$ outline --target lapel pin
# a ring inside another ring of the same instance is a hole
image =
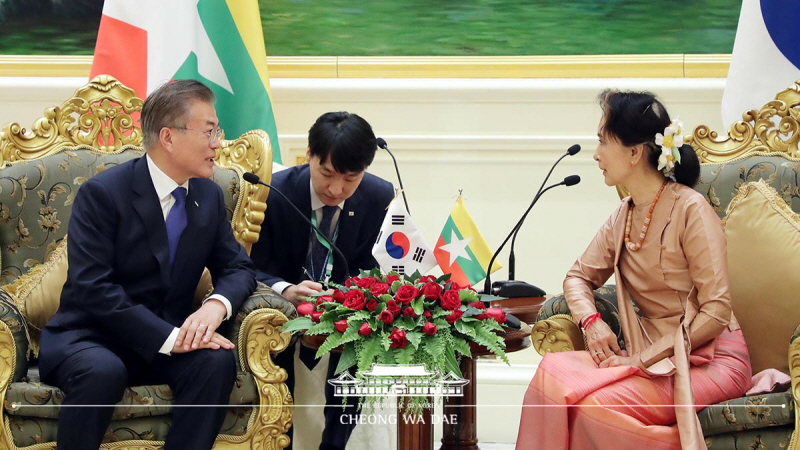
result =
[[[199,208],[199,205],[197,201],[194,201],[194,202],[197,208],[198,206]]]
[[[355,212],[353,211],[348,211],[348,215],[351,217],[353,217],[355,214]]]

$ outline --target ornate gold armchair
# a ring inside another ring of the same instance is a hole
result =
[[[800,171],[800,80],[759,109],[745,112],[742,120],[732,125],[724,139],[704,125],[696,127],[685,140],[695,148],[701,162],[701,177],[695,189],[703,194],[723,220],[728,243],[728,260],[733,308],[748,344],[754,373],[767,368],[774,368],[790,375],[792,388],[787,391],[748,396],[711,406],[698,413],[709,448],[727,450],[781,448],[800,449],[800,443],[794,433],[800,419],[798,407],[800,396],[800,311],[797,307],[797,294],[800,290],[800,272],[795,268],[800,247]],[[563,294],[548,300],[540,311],[532,335],[533,344],[539,353],[584,349],[582,334],[571,316]],[[595,289],[596,306],[603,318],[617,333],[620,343],[624,346],[618,319],[616,290],[612,284]],[[758,202],[754,201],[753,192],[764,194]],[[760,188],[753,184],[763,179]]]
[[[58,415],[64,393],[39,381],[37,362],[39,331],[57,309],[61,288],[66,277],[66,231],[74,196],[82,182],[108,167],[143,155],[138,117],[143,101],[111,76],[98,76],[63,104],[47,109],[29,132],[16,123],[7,124],[0,132],[0,391],[1,410],[0,449],[54,449]],[[285,384],[286,372],[274,364],[271,355],[286,348],[290,336],[279,329],[295,312],[292,306],[266,286],[260,285],[238,313],[228,338],[238,345],[237,380],[230,401],[231,405],[215,449],[281,449],[288,445],[287,431],[291,423],[291,397]],[[225,140],[217,152],[213,179],[222,187],[235,236],[248,252],[258,238],[265,212],[268,189],[243,182],[243,172],[254,172],[267,181],[271,178],[272,155],[267,133],[256,129],[232,140]],[[131,386],[115,409],[112,423],[104,439],[103,448],[140,450],[161,448],[170,424],[171,392],[167,386]],[[210,291],[210,277],[205,277],[197,291],[198,302]]]

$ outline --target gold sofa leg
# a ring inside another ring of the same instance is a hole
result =
[[[214,447],[215,450],[251,449],[256,450],[280,450],[288,446],[290,440],[286,434],[291,425],[293,400],[286,384],[287,372],[273,363],[272,354],[280,352],[288,346],[291,334],[281,332],[280,327],[288,321],[285,315],[275,309],[259,309],[251,313],[244,319],[239,335],[238,345],[240,362],[253,373],[259,395],[259,403],[257,411],[251,416],[247,434],[243,436],[219,435]]]
[[[795,421],[795,426],[788,449],[791,450],[800,450],[800,438],[798,438],[798,430],[800,427],[800,338],[796,338],[790,345],[788,354],[789,358],[789,367],[791,378],[791,390],[794,403]]]
[[[11,435],[10,426],[3,407],[5,400],[6,392],[12,379],[15,370],[16,354],[16,349],[14,339],[10,329],[4,322],[0,321],[0,421],[3,427],[3,431],[0,435],[0,449],[5,450],[10,450],[15,448]]]
[[[582,334],[578,326],[572,317],[566,314],[559,314],[551,316],[547,319],[536,322],[532,329],[531,339],[534,347],[540,355],[551,352],[558,352],[578,350],[582,350],[585,348]]]

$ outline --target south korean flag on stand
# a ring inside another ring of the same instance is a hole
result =
[[[393,271],[403,275],[410,275],[418,270],[421,274],[425,274],[437,264],[432,251],[411,219],[402,201],[398,196],[390,203],[380,231],[373,247],[372,252],[382,271],[387,272]]]

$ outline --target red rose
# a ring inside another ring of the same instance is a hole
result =
[[[451,281],[449,286],[449,290],[452,290],[457,291],[461,289],[462,288],[457,282]]]
[[[390,334],[389,337],[391,341],[391,348],[404,348],[408,345],[408,340],[406,336],[406,331],[395,328]]]
[[[428,282],[422,287],[421,291],[425,298],[431,300],[436,300],[442,292],[442,287],[438,283],[432,282]]]
[[[393,313],[388,310],[384,310],[379,314],[378,319],[385,323],[385,324],[389,324],[393,323],[395,317]]]
[[[365,322],[361,325],[359,329],[358,334],[362,336],[369,336],[372,332],[373,331],[369,324]]]
[[[432,282],[436,282],[436,277],[431,275],[425,275],[427,276],[423,276],[418,279],[418,283],[425,283]]]
[[[426,322],[423,326],[422,329],[423,333],[429,335],[434,335],[436,334],[438,330],[436,325],[430,322]]]
[[[358,277],[352,277],[346,280],[345,279],[344,285],[349,288],[350,287],[353,285],[357,285],[358,280],[360,280],[360,278]]]
[[[303,302],[296,307],[297,313],[302,316],[307,316],[311,315],[314,311],[315,309],[315,305],[311,302]]]
[[[495,319],[498,323],[503,324],[506,320],[506,314],[501,308],[495,307],[487,308],[484,313],[474,316],[478,319],[482,320],[490,318]]]
[[[370,312],[374,312],[378,305],[378,302],[373,298],[368,301],[366,305],[366,309]]]
[[[461,300],[457,291],[450,290],[442,293],[440,297],[440,304],[443,309],[450,310],[455,310],[459,308],[461,304]]]
[[[357,286],[363,288],[368,289],[376,283],[377,281],[375,278],[371,277],[364,277],[355,282]]]
[[[417,315],[412,307],[407,307],[403,309],[403,313],[404,315],[412,318],[416,318],[418,316]]]
[[[396,301],[392,300],[386,302],[387,308],[387,310],[393,314],[395,316],[400,314],[400,307]]]
[[[426,310],[423,312],[423,316],[429,319],[433,318],[432,317],[432,313],[430,311]]]
[[[334,301],[335,301],[342,304],[345,298],[345,294],[341,291],[337,289],[333,291],[333,296],[332,294]]]
[[[485,309],[486,307],[484,303],[480,301],[477,301],[469,303],[469,306],[471,306],[478,309]]]
[[[320,318],[324,311],[315,311],[311,313],[311,316],[312,322],[317,323],[321,322],[320,321]]]
[[[394,297],[395,300],[402,303],[409,303],[413,300],[419,297],[420,293],[419,289],[411,285],[401,285]]]
[[[341,321],[336,321],[334,324],[335,329],[340,333],[344,333],[347,329],[348,328],[348,324],[347,320],[339,320]]]
[[[461,310],[457,309],[453,310],[450,314],[445,317],[446,321],[450,324],[453,324],[463,316],[463,312]]]
[[[316,305],[318,306],[325,302],[334,302],[334,298],[332,296],[328,295],[323,295],[318,297],[317,296]]]
[[[348,308],[356,310],[360,310],[364,309],[366,298],[363,292],[357,289],[352,289],[346,293],[343,305]]]
[[[387,275],[385,278],[385,280],[387,284],[391,284],[395,281],[399,281],[400,279],[401,278],[397,275]]]
[[[378,282],[374,284],[369,288],[371,294],[375,296],[379,296],[387,293],[390,287],[388,284]]]

